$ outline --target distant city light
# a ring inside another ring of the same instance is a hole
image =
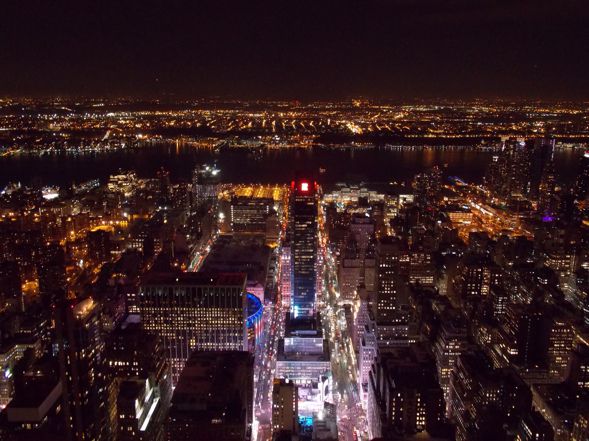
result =
[[[57,187],[44,187],[42,190],[42,195],[43,199],[48,200],[53,200],[59,197],[59,188]]]

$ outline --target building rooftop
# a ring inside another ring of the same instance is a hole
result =
[[[285,352],[285,343],[284,339],[279,339],[278,343],[277,354],[277,360],[282,361],[290,361],[313,362],[330,362],[330,357],[328,344],[326,340],[323,340],[323,351],[320,353],[296,352]]]
[[[243,400],[250,399],[253,392],[253,357],[249,352],[235,351],[215,351],[211,352],[195,352],[188,360],[180,377],[172,398],[171,418],[185,417],[194,420],[210,421],[214,418],[220,417],[224,420],[240,420],[243,416],[243,409],[249,404]]]
[[[145,388],[145,381],[131,380],[125,380],[120,383],[119,390],[119,399],[124,399],[129,401],[133,401],[137,399],[144,392]]]
[[[258,282],[264,285],[266,278],[270,257],[270,249],[265,244],[265,239],[261,236],[223,235],[216,241],[202,266],[202,271],[209,272],[242,272],[247,274],[248,280]]]
[[[150,272],[143,279],[143,285],[173,285],[184,286],[188,285],[205,286],[244,286],[246,281],[246,273],[220,273],[198,272],[168,272],[164,273],[158,272]]]
[[[61,383],[57,376],[42,375],[28,378],[24,386],[15,395],[11,402],[6,406],[6,413],[8,421],[12,422],[35,421],[41,421],[61,396],[62,390]]]
[[[285,327],[285,336],[304,336],[321,337],[322,335],[321,319],[319,313],[312,317],[300,317],[294,318],[288,314]]]

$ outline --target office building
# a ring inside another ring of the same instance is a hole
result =
[[[172,383],[171,374],[163,345],[159,338],[143,330],[138,322],[132,322],[129,318],[111,333],[106,343],[106,361],[110,375],[115,378],[117,399],[116,425],[119,440],[136,441],[161,441],[165,439],[163,424],[169,408],[172,390]]]
[[[550,377],[558,380],[563,381],[567,375],[571,356],[574,348],[575,336],[574,328],[567,318],[562,316],[555,316],[550,322],[549,326],[548,349],[548,368]]]
[[[501,272],[499,267],[490,259],[476,255],[466,255],[459,264],[456,276],[454,280],[454,290],[460,297],[464,301],[488,296],[491,290],[491,286],[500,284],[501,280]]]
[[[386,439],[396,435],[405,436],[427,430],[431,435],[443,424],[444,416],[444,409],[443,392],[438,383],[435,364],[422,346],[413,345],[407,348],[396,348],[392,352],[380,355],[374,363],[370,374],[367,411],[368,429],[370,438],[382,437]]]
[[[545,167],[539,184],[539,188],[537,196],[537,211],[543,222],[552,222],[555,218],[558,212],[559,205],[559,201],[557,193],[557,179],[554,162],[550,160]]]
[[[363,406],[366,408],[368,397],[370,373],[373,365],[378,355],[378,345],[376,331],[376,326],[373,321],[371,324],[365,325],[365,329],[360,340],[358,355],[358,365],[359,377],[358,381],[361,388],[360,394]]]
[[[492,285],[490,290],[492,313],[492,315],[495,320],[500,321],[505,317],[510,300],[509,295],[507,291],[503,286],[499,285]]]
[[[450,416],[456,425],[456,440],[461,441],[469,441],[473,439],[483,439],[487,440],[500,439],[510,430],[515,430],[523,416],[531,410],[532,396],[530,389],[520,377],[511,369],[494,369],[489,359],[478,351],[464,353],[458,357],[455,368],[451,373],[450,388]]]
[[[328,344],[323,335],[319,316],[311,317],[287,318],[284,338],[279,340],[276,367],[276,377],[290,380],[301,386],[313,386],[319,384],[321,377],[329,375],[331,367]]]
[[[195,168],[193,172],[193,179],[192,184],[194,203],[194,208],[198,208],[210,203],[216,202],[220,187],[220,170],[214,165],[203,165]]]
[[[361,281],[363,270],[363,263],[358,245],[354,236],[350,235],[342,251],[338,268],[338,282],[341,299],[348,302],[354,302],[357,297],[357,289]]]
[[[305,179],[298,179],[292,182],[291,204],[289,216],[291,224],[291,245],[292,275],[293,279],[291,303],[291,314],[295,317],[313,316],[315,309],[316,292],[317,232],[317,220],[318,210],[315,183]]]
[[[458,316],[456,317],[447,317],[443,318],[438,337],[433,348],[438,372],[438,379],[443,390],[446,403],[449,404],[450,384],[450,377],[459,356],[468,349],[468,332],[466,322]]]
[[[100,326],[100,306],[89,297],[73,305],[64,298],[63,292],[55,307],[56,348],[58,355],[62,394],[61,410],[66,422],[66,439],[81,440],[90,439],[99,441],[112,439],[115,429],[111,417],[114,405],[111,394],[112,382],[106,374],[104,347]]]
[[[274,380],[272,395],[272,430],[273,434],[281,432],[288,432],[292,435],[296,435],[298,431],[298,389],[294,382],[286,380]]]
[[[173,441],[191,441],[196,439],[222,441],[242,441],[250,439],[251,433],[253,397],[253,357],[250,353],[241,351],[213,351],[211,352],[195,352],[188,360],[174,391],[167,426],[168,438]]]
[[[63,397],[64,386],[60,380],[59,368],[54,358],[39,362],[34,362],[20,374],[19,386],[13,399],[3,411],[3,417],[0,423],[0,438],[12,441],[77,441],[81,438],[74,438],[70,428],[71,422],[64,420]]]
[[[291,305],[292,289],[292,273],[291,250],[290,242],[288,240],[282,244],[280,258],[280,289],[282,305],[287,311]]]
[[[65,253],[62,247],[56,243],[52,243],[43,247],[36,263],[36,269],[37,273],[40,298],[44,305],[49,305],[54,303],[56,294],[60,292],[66,288]]]
[[[376,315],[377,323],[384,323],[394,318],[395,313],[403,302],[402,292],[401,287],[402,281],[401,277],[403,272],[402,260],[407,254],[403,244],[398,238],[386,237],[380,240],[377,245],[376,255],[377,267],[377,296]]]
[[[487,184],[492,191],[501,198],[520,197],[525,195],[529,192],[531,154],[530,149],[523,140],[510,138],[502,141],[501,150],[496,159],[492,161],[488,175]]]
[[[259,198],[253,198],[242,196],[235,196],[231,198],[230,219],[231,225],[233,233],[266,233],[267,220],[274,203],[273,199]]]
[[[589,437],[589,411],[584,411],[586,412],[581,412],[576,416],[574,421],[573,428],[571,436],[571,441],[586,441]]]
[[[403,346],[409,344],[409,313],[408,298],[406,289],[409,258],[405,242],[397,238],[385,237],[378,241],[376,253],[377,271],[377,296],[376,313],[377,335],[380,347]]]
[[[358,287],[358,298],[353,307],[353,322],[350,330],[351,334],[353,347],[358,350],[363,335],[366,330],[366,325],[376,326],[372,309],[372,305],[374,297],[374,293],[368,292],[363,284]]]
[[[97,265],[108,261],[111,259],[111,253],[113,249],[113,246],[111,242],[111,230],[100,228],[95,228],[87,233],[87,240],[88,258]]]
[[[247,292],[255,295],[264,302],[266,289],[274,283],[268,283],[270,267],[273,262],[272,250],[265,245],[264,238],[260,235],[221,235],[215,241],[200,268],[199,272],[218,273],[244,273],[247,277]]]
[[[419,244],[411,247],[409,254],[409,283],[416,284],[425,287],[433,287],[435,284],[435,269],[432,258],[432,253]]]
[[[248,349],[247,328],[247,316],[246,275],[241,273],[150,273],[144,279],[140,288],[138,304],[139,312],[144,329],[161,337],[163,341],[171,367],[173,383],[176,384],[185,363],[193,351],[244,350]]]
[[[554,441],[554,431],[548,422],[544,419],[540,413],[534,410],[531,410],[523,416],[520,421],[515,439],[517,441]]]
[[[422,207],[427,207],[430,209],[436,206],[439,201],[442,185],[442,173],[440,167],[435,166],[430,169],[422,173],[416,175],[414,179],[413,186],[415,193],[415,203]]]
[[[350,233],[352,234],[359,249],[362,253],[366,250],[375,232],[375,222],[373,216],[365,215],[358,213],[352,216],[349,228]]]
[[[509,304],[501,330],[500,350],[505,357],[513,363],[525,369],[548,369],[548,352],[551,330],[551,322],[545,309],[536,305],[524,306],[517,304]],[[560,332],[556,332],[553,338],[555,345],[554,357],[562,356],[560,351],[561,339]]]
[[[555,139],[551,138],[538,138],[533,140],[533,144],[531,148],[530,169],[530,179],[529,196],[535,200],[540,200],[546,190],[548,181],[553,179],[549,176],[554,174],[554,166],[553,162],[555,143]]]
[[[586,199],[589,194],[589,151],[586,151],[583,156],[579,165],[579,169],[575,183],[573,192],[576,200],[580,201]]]

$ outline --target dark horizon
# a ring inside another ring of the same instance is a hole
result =
[[[336,100],[355,98],[404,100],[437,99],[464,100],[485,99],[582,101],[589,99],[589,4],[572,0],[560,2],[491,1],[391,0],[324,2],[297,1],[292,3],[221,1],[182,2],[144,1],[81,3],[65,1],[51,2],[26,0],[4,2],[0,47],[3,61],[0,73],[0,96],[78,96],[133,97],[186,99],[212,97],[241,99]]]

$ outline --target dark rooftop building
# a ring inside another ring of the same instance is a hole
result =
[[[381,354],[376,360],[370,373],[367,416],[369,427],[369,434],[374,437],[382,436],[388,439],[394,436],[405,436],[424,431],[431,433],[442,429],[444,417],[444,407],[443,392],[438,382],[435,362],[423,346],[416,345],[404,348],[395,348],[392,352]]]
[[[15,394],[12,400],[3,411],[0,426],[0,439],[14,441],[60,441],[65,439],[63,412],[61,408],[63,389],[59,378],[56,360],[50,357],[46,357],[24,367],[22,372],[17,373],[18,379]]]
[[[227,286],[232,285],[241,285],[244,281],[244,274],[238,273],[218,273],[196,272],[166,272],[162,273],[156,272],[151,272],[143,279],[143,285],[165,285],[167,286],[176,285],[180,286],[185,285]]]
[[[185,441],[197,439],[221,441],[235,441],[247,439],[251,431],[253,391],[253,358],[250,353],[239,351],[218,351],[216,352],[195,352],[188,360],[174,392],[168,423],[168,434],[171,441]]]

